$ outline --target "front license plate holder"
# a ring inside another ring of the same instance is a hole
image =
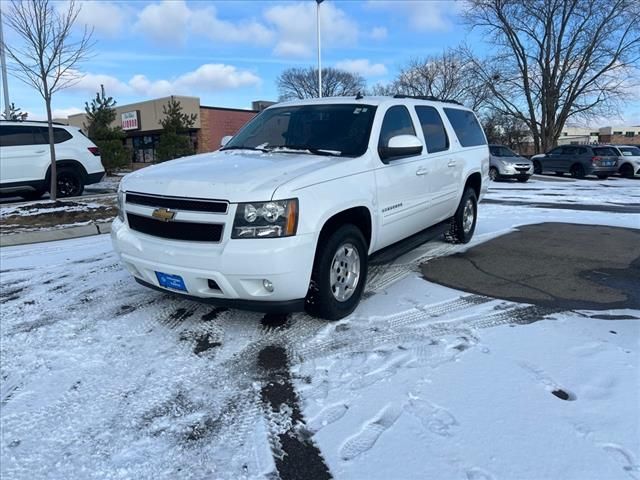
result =
[[[155,273],[158,280],[159,286],[166,288],[179,291],[187,292],[186,286],[182,277],[178,275],[170,274],[165,273],[156,271]]]

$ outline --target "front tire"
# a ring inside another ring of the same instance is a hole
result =
[[[307,296],[305,309],[310,315],[328,320],[338,320],[345,317],[353,312],[359,303],[365,286],[368,268],[367,257],[368,251],[364,237],[359,229],[353,225],[349,224],[340,227],[329,235],[320,239],[312,274],[311,285]]]
[[[465,244],[469,242],[473,236],[475,230],[477,218],[477,199],[474,189],[468,188],[464,193],[454,216],[452,217],[450,229],[445,238],[452,243],[461,243]]]
[[[534,173],[537,174],[542,174],[542,165],[540,161],[536,160],[535,159],[533,163],[534,167]]]
[[[489,179],[492,181],[497,181],[499,177],[499,172],[497,168],[495,167],[490,167],[489,172]]]

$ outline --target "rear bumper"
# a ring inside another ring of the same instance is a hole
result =
[[[588,171],[587,174],[599,174],[613,175],[618,172],[616,171],[618,170],[617,166],[610,167],[592,166],[591,167]]]
[[[86,185],[98,183],[102,181],[105,176],[105,171],[100,171],[102,172],[90,173],[92,174],[87,174],[85,183]]]

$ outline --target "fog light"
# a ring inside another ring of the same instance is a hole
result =
[[[263,287],[269,292],[273,292],[274,290],[274,288],[272,282],[266,279],[264,279],[263,282]]]

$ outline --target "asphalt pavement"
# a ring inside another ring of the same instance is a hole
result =
[[[601,226],[558,223],[543,223],[519,227],[516,231],[499,237],[452,256],[435,258],[423,264],[421,269],[425,279],[456,289],[512,301],[565,310],[578,309],[604,310],[609,309],[640,309],[640,230]]]

